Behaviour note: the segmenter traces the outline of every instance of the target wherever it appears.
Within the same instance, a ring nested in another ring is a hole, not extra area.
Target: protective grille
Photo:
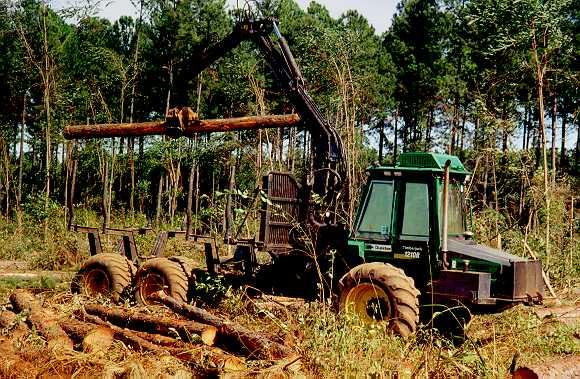
[[[264,179],[263,188],[267,195],[269,202],[264,203],[262,209],[261,222],[259,240],[264,243],[264,246],[267,251],[278,252],[283,252],[291,250],[292,246],[290,237],[292,230],[299,221],[300,207],[299,195],[300,191],[300,186],[291,174],[286,173],[270,172]]]

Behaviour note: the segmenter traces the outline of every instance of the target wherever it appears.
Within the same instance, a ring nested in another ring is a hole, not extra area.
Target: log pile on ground
[[[117,341],[131,351],[158,356],[173,356],[198,374],[217,374],[221,372],[250,370],[248,364],[258,359],[277,365],[286,361],[296,366],[299,356],[290,349],[262,333],[252,331],[234,322],[217,316],[197,307],[183,303],[161,292],[155,295],[161,305],[151,308],[125,308],[118,306],[107,306],[93,302],[82,304],[64,315],[46,306],[32,294],[23,290],[15,290],[10,297],[11,306],[0,310],[0,343],[5,346],[3,353],[13,365],[27,361],[18,351],[16,340],[22,341],[32,335],[43,340],[47,353],[64,355],[89,354],[94,357],[103,357]],[[9,367],[0,367],[0,374]]]
[[[550,379],[573,378],[580,378],[580,356],[569,356],[540,364],[526,367],[522,367],[516,370],[512,375],[512,379]]]

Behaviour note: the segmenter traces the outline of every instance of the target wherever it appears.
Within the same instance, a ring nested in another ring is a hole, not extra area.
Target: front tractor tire
[[[415,332],[419,321],[419,298],[420,292],[416,289],[413,279],[405,275],[403,270],[388,264],[376,262],[362,264],[353,268],[339,280],[339,307],[341,311],[354,312],[362,320],[369,323],[376,322],[386,322],[389,329],[402,337],[406,337]]]
[[[193,266],[189,259],[181,257],[173,257],[169,258],[153,258],[146,261],[138,270],[136,274],[136,287],[135,296],[138,304],[146,306],[156,304],[150,297],[154,293],[162,290],[168,295],[180,301],[187,302],[192,282],[195,280],[192,272]]]
[[[92,297],[101,296],[110,298],[115,302],[121,301],[124,297],[130,293],[130,288],[135,275],[135,268],[131,261],[119,254],[106,253],[103,253],[92,256],[86,260],[74,278],[71,284],[71,289],[73,293],[78,293]]]

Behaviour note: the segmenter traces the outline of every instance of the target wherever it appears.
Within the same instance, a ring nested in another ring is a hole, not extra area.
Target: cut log
[[[85,337],[82,342],[82,350],[87,353],[103,353],[107,352],[113,343],[115,334],[113,330],[106,326],[98,326],[89,332]]]
[[[29,334],[30,330],[26,324],[18,319],[18,316],[13,312],[6,310],[2,310],[0,313],[0,329],[4,329],[8,331],[14,338],[19,338],[25,336]]]
[[[542,364],[519,368],[512,374],[512,378],[517,379],[549,379],[572,378],[580,378],[580,356],[571,356],[563,358],[551,360]]]
[[[162,335],[139,331],[133,331],[134,334],[148,341],[160,346],[165,347],[185,348],[186,347],[184,342],[171,337],[166,336]]]
[[[74,319],[66,319],[64,320],[59,320],[59,324],[64,331],[68,334],[71,339],[77,343],[79,343],[83,351],[87,353],[103,353],[107,351],[113,343],[114,337],[114,332],[109,328],[105,326],[82,322]]]
[[[177,313],[187,317],[213,326],[218,329],[218,338],[227,342],[233,342],[238,346],[252,355],[262,359],[279,359],[287,357],[293,354],[292,350],[281,344],[271,340],[269,338],[230,321],[225,321],[220,318],[215,316],[200,308],[186,304],[166,294],[162,291],[158,291],[152,295],[152,299],[156,300],[167,306]]]
[[[187,363],[199,373],[208,375],[215,374],[214,369],[209,369],[203,365],[195,351],[206,351],[199,348],[195,350],[189,349],[187,347],[183,348],[184,345],[177,343],[178,348],[168,346],[164,347],[159,346],[152,342],[142,337],[138,333],[125,328],[119,327],[101,319],[97,316],[91,315],[83,311],[77,311],[74,315],[84,321],[108,327],[114,331],[114,338],[119,340],[130,346],[133,350],[142,351],[150,351],[159,354],[165,353],[170,354]],[[217,366],[215,368],[220,369]],[[219,359],[219,357],[214,359]]]
[[[96,325],[92,323],[83,322],[75,319],[68,319],[64,320],[60,320],[59,324],[74,342],[82,343],[83,351],[88,352],[90,351],[103,350],[103,344],[100,343],[99,336],[105,341],[107,350],[110,345],[108,341],[112,342],[114,338],[114,332],[109,328],[103,325]],[[177,345],[179,341],[173,338],[145,332],[132,331],[134,334],[148,341],[161,346],[182,347],[182,345]]]
[[[81,343],[87,334],[99,326],[93,324],[82,322],[75,319],[62,319],[58,321],[60,326],[75,343]]]
[[[158,317],[132,311],[127,311],[119,307],[107,307],[97,304],[87,304],[84,309],[88,314],[95,315],[116,325],[135,330],[160,334],[167,336],[175,336],[175,332],[179,333],[180,338],[186,341],[196,342],[192,335],[199,335],[203,343],[209,346],[213,345],[215,341],[217,331],[216,327],[188,320],[181,320],[164,317]]]
[[[80,320],[102,326],[106,326],[112,329],[114,333],[114,338],[119,340],[131,346],[132,349],[138,351],[161,351],[160,347],[138,336],[132,331],[128,329],[119,327],[98,317],[82,311],[78,311],[74,313]]]
[[[59,325],[56,320],[56,316],[46,309],[37,301],[33,295],[24,290],[15,290],[10,296],[10,300],[16,312],[28,312],[27,320],[38,332],[42,336],[46,339],[49,347],[73,349],[73,342]]]
[[[204,133],[221,132],[245,130],[254,130],[266,128],[275,128],[296,126],[300,121],[300,117],[296,114],[290,114],[286,115],[275,115],[243,117],[224,119],[190,120],[181,128],[168,127],[166,122],[123,123],[119,124],[107,124],[81,125],[65,126],[63,134],[66,139],[82,139],[97,138],[120,137],[134,137],[152,135],[192,136],[198,133]]]
[[[204,366],[208,366],[219,370],[228,372],[245,370],[247,367],[243,360],[216,347],[205,347],[202,345],[193,347],[188,343],[165,336],[143,332],[133,332],[138,336],[155,344],[162,346],[173,355],[186,362],[196,362]]]

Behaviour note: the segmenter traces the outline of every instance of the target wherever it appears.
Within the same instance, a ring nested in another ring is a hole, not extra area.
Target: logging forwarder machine
[[[115,300],[134,293],[138,302],[148,304],[148,296],[160,289],[181,300],[189,301],[195,284],[195,271],[191,262],[185,257],[163,257],[163,247],[168,237],[180,235],[190,240],[204,242],[207,270],[211,274],[223,272],[232,264],[246,281],[282,293],[297,289],[309,294],[328,289],[340,310],[351,310],[368,322],[382,322],[396,333],[406,337],[417,329],[420,314],[431,314],[429,305],[438,304],[451,305],[462,304],[476,311],[490,311],[521,302],[530,303],[541,302],[543,293],[542,269],[539,260],[529,260],[475,243],[467,230],[463,186],[469,174],[456,156],[430,153],[406,153],[401,155],[395,165],[387,167],[373,166],[368,169],[368,180],[359,203],[356,219],[349,231],[343,222],[344,204],[348,197],[347,166],[340,137],[335,129],[323,116],[307,92],[304,79],[275,21],[265,19],[239,22],[224,40],[208,48],[195,60],[194,72],[198,73],[245,40],[253,41],[266,59],[277,82],[297,111],[301,125],[311,133],[312,155],[308,176],[299,180],[289,173],[271,172],[264,177],[262,189],[268,199],[262,202],[259,235],[251,239],[237,239],[228,234],[224,242],[236,245],[234,256],[226,261],[220,256],[211,238],[182,231],[160,233],[151,258],[143,259],[136,254],[132,233],[136,231],[100,230],[70,224],[71,229],[88,233],[92,256],[84,263],[73,284],[73,289],[90,294],[110,294]],[[87,138],[163,134],[178,136],[208,130],[198,127],[205,122],[191,117],[174,117],[159,125],[143,124],[122,124],[115,127],[71,126],[65,129],[66,138]],[[120,254],[101,254],[98,240],[100,231],[119,234],[124,238]],[[236,120],[221,120],[221,126],[211,131],[251,129],[281,126],[276,121],[247,123]],[[268,252],[272,259],[268,265],[258,265],[256,251]],[[294,116],[284,125],[295,125],[298,118]],[[276,278],[264,285],[264,278]],[[180,116],[184,109],[172,112]]]

